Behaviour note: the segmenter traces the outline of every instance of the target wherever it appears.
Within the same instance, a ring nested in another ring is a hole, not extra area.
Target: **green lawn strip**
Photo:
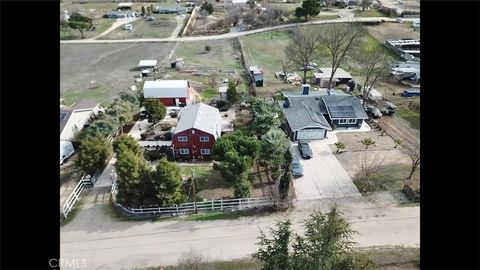
[[[401,203],[397,206],[400,207],[415,207],[420,206],[420,202],[403,202],[405,203]]]
[[[397,109],[397,114],[402,118],[409,122],[409,123],[411,127],[416,129],[420,129],[420,113],[414,111],[407,108],[401,107]]]
[[[61,98],[65,99],[65,104],[70,105],[73,103],[77,103],[85,99],[96,101],[100,103],[103,107],[107,107],[112,101],[110,98],[111,90],[101,86],[98,87],[89,89],[79,90],[68,90],[61,92]]]
[[[360,9],[354,10],[354,17],[384,17],[385,15],[376,9],[371,8],[371,9],[363,11]]]
[[[379,247],[381,248],[369,249],[358,249],[353,252],[360,255],[365,255],[371,258],[378,266],[399,265],[409,263],[417,264],[420,260],[420,252],[419,248],[391,247]],[[209,262],[209,264],[214,265],[216,270],[259,270],[262,268],[262,264],[256,260],[249,258],[227,261],[219,261]],[[176,270],[177,266],[166,266],[160,267],[137,268],[138,270],[142,269],[143,270]]]
[[[222,220],[237,219],[244,216],[248,216],[248,214],[247,214],[242,211],[226,212],[218,211],[210,211],[205,213],[195,214],[190,215],[185,218],[186,221],[205,221]]]
[[[396,246],[394,247],[382,247],[371,249],[358,249],[353,252],[360,255],[364,255],[368,257],[374,261],[377,266],[384,266],[397,264],[414,263],[420,263],[420,249],[418,248],[400,247]]]

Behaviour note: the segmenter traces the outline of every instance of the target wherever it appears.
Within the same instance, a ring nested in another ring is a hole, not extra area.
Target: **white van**
[[[69,141],[60,141],[60,165],[62,165],[66,159],[68,159],[75,151],[75,150],[72,143]]]
[[[131,24],[125,24],[123,28],[125,29],[123,30],[132,30],[133,29],[133,25]]]

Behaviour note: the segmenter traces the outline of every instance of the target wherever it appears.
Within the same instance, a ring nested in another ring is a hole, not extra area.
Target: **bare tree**
[[[213,270],[217,269],[214,264],[215,263],[210,262],[206,257],[199,252],[197,251],[191,250],[188,252],[183,253],[177,264],[177,268],[175,269],[182,270]]]
[[[229,10],[227,15],[225,19],[228,25],[233,24],[235,27],[242,16],[242,11],[238,8],[234,8]]]
[[[386,54],[382,51],[380,47],[377,47],[367,52],[362,52],[360,56],[357,57],[357,61],[361,67],[361,73],[365,78],[363,86],[363,101],[366,102],[371,91],[374,86],[379,80],[388,76],[388,70],[389,63],[387,59]]]
[[[360,6],[362,7],[362,11],[365,11],[371,4],[371,0],[361,0]]]
[[[284,55],[281,60],[282,71],[284,75],[284,83],[287,83],[287,75],[289,68],[290,70],[291,64],[291,60]]]
[[[378,181],[377,177],[380,171],[385,167],[380,158],[376,155],[372,157],[368,157],[367,154],[363,154],[355,159],[355,165],[359,171],[357,173],[355,179],[357,180],[357,184],[360,184],[359,188],[361,192],[373,191],[377,189]]]
[[[349,23],[347,24],[330,24],[325,27],[322,37],[322,43],[327,49],[330,55],[331,65],[332,71],[329,80],[328,88],[331,89],[332,80],[336,71],[342,62],[345,57],[349,52],[352,46],[357,39],[363,35],[364,31],[361,25],[353,23]]]
[[[315,57],[315,53],[320,46],[320,35],[308,28],[296,28],[293,32],[293,38],[289,45],[285,48],[285,54],[288,55],[292,63],[298,66],[303,68],[303,83],[306,83],[306,76],[308,63],[312,61]]]
[[[408,177],[407,178],[407,179],[409,183],[415,171],[419,169],[421,160],[420,157],[421,156],[420,149],[420,145],[421,144],[417,143],[414,145],[405,145],[404,150],[405,155],[406,155],[410,158],[411,166],[410,173]]]
[[[217,85],[217,80],[219,76],[219,74],[217,72],[213,71],[208,74],[208,84],[212,89],[216,89]]]

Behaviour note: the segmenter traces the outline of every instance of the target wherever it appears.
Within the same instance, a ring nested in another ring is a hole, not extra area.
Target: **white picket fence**
[[[204,201],[193,203],[186,203],[171,207],[149,207],[131,208],[123,206],[116,202],[115,198],[117,193],[116,184],[112,185],[112,197],[115,205],[124,211],[131,214],[136,215],[184,215],[193,213],[196,211],[203,211],[224,210],[233,209],[238,210],[261,207],[270,206],[275,205],[275,201],[269,198],[262,197],[254,198],[243,198],[223,200],[218,200]]]
[[[64,216],[64,218],[67,218],[69,213],[70,213],[73,208],[75,204],[79,199],[84,188],[88,188],[93,187],[97,179],[98,174],[91,177],[85,177],[85,176],[79,181],[74,189],[64,204],[62,208],[62,212]]]

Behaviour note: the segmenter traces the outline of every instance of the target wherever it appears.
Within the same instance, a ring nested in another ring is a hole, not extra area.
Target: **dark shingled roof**
[[[369,119],[360,101],[361,100],[354,96],[323,96],[321,98],[325,104],[327,108],[328,113],[331,119],[346,118]]]
[[[321,102],[313,97],[304,96],[306,98],[300,97],[289,97],[290,106],[288,108],[284,108],[285,115],[292,131],[298,130],[307,127],[316,127],[323,128],[328,130],[332,130],[326,119],[324,117],[322,112],[326,113],[326,109],[324,106],[320,106]]]

